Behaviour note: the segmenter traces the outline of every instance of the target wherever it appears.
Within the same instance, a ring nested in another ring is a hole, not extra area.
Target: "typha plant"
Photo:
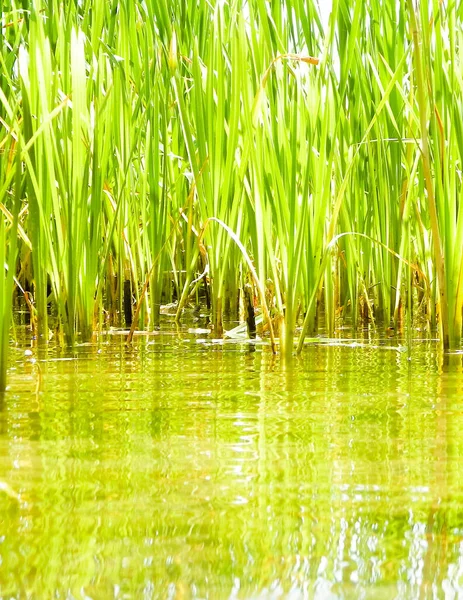
[[[64,3],[31,0],[25,3],[2,2],[0,122],[2,237],[2,309],[4,316],[15,275],[28,276],[39,340],[46,341],[52,333],[69,345],[108,325],[127,326],[136,312],[138,327],[158,327],[161,302],[176,299],[178,320],[185,305],[198,299],[200,289],[210,301],[215,335],[220,337],[225,313],[237,317],[239,289],[251,281],[254,291],[252,303],[263,308],[279,333],[281,354],[289,358],[299,334],[299,351],[308,332],[316,333],[320,315],[330,336],[335,332],[340,314],[349,315],[354,328],[404,324],[404,311],[415,310],[432,327],[438,324],[443,345],[457,347],[461,338],[463,298],[463,262],[461,64],[463,10],[454,2],[399,0],[333,1],[328,19],[324,19],[316,0],[210,2],[189,0],[181,3],[131,1]],[[8,327],[2,326],[2,348],[8,338]],[[21,259],[13,261],[17,245]]]

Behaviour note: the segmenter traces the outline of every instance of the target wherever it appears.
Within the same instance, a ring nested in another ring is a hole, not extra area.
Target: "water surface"
[[[395,340],[372,340],[359,344],[322,342],[307,345],[302,357],[284,369],[266,347],[198,341],[198,334],[142,336],[128,349],[121,336],[107,336],[69,352],[50,347],[14,350],[9,388],[0,413],[0,598],[138,599],[161,598],[259,599],[282,598],[459,598],[463,596],[463,379],[461,354],[443,357],[433,341],[415,342],[411,355]]]

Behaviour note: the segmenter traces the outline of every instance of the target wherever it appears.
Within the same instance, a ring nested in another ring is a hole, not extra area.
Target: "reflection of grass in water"
[[[32,596],[52,596],[56,589],[78,596],[82,587],[90,597],[109,597],[117,584],[121,593],[140,597],[145,586],[152,586],[152,597],[167,597],[170,584],[188,595],[195,584],[198,596],[228,597],[238,578],[242,597],[262,596],[265,590],[279,585],[284,592],[318,586],[347,595],[355,589],[373,594],[378,586],[410,597],[417,590],[420,560],[424,560],[428,541],[428,559],[437,587],[448,576],[455,582],[459,557],[461,461],[445,459],[459,456],[462,411],[454,371],[444,378],[423,362],[414,366],[414,380],[408,378],[404,354],[339,346],[311,346],[294,365],[283,371],[268,352],[208,351],[189,346],[182,354],[170,351],[168,342],[155,352],[138,339],[130,352],[119,339],[110,345],[77,347],[74,361],[45,360],[42,393],[34,403],[29,393],[13,392],[8,411],[2,414],[0,478],[21,494],[21,504],[0,495],[2,507],[8,502],[8,518],[3,521],[0,574],[4,594],[27,588]],[[442,498],[440,513],[429,516],[435,498]],[[65,352],[48,350],[50,358],[65,358]],[[448,546],[438,548],[446,527]],[[435,447],[439,440],[444,441],[444,456]]]
[[[279,352],[287,358],[292,354],[295,331],[305,321],[301,337],[314,334],[322,310],[330,337],[342,315],[349,313],[355,325],[379,322],[398,331],[423,319],[424,325],[441,325],[443,344],[458,345],[461,333],[463,221],[458,200],[461,194],[458,98],[461,94],[458,57],[460,39],[452,34],[461,24],[461,13],[454,4],[434,3],[433,12],[423,3],[416,15],[411,2],[383,8],[378,2],[335,2],[329,22],[321,15],[316,1],[267,4],[259,0],[229,5],[189,1],[173,5],[163,0],[152,5],[140,2],[74,4],[54,10],[34,1],[27,16],[13,10],[4,12],[1,117],[4,124],[1,211],[8,231],[15,197],[20,201],[19,255],[26,261],[25,246],[32,245],[32,270],[19,263],[17,273],[24,289],[32,288],[40,339],[49,339],[48,304],[58,317],[58,338],[73,345],[77,334],[87,341],[96,329],[130,324],[134,306],[139,329],[158,328],[160,306],[177,300],[177,318],[185,305],[205,302],[210,305],[214,335],[221,338],[224,318],[237,319],[241,294],[247,286],[280,337]],[[2,289],[2,298],[8,303],[12,290]],[[21,166],[15,183],[14,164]]]
[[[9,498],[13,499],[20,502],[20,498],[19,494],[14,491],[9,484],[3,481],[0,481],[0,494],[2,493],[9,497]]]

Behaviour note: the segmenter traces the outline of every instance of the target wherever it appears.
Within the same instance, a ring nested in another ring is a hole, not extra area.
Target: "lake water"
[[[348,339],[307,344],[302,356],[284,369],[265,346],[203,341],[204,335],[186,332],[180,336],[168,333],[136,338],[132,347],[126,349],[122,336],[108,335],[71,353],[53,348],[12,350],[9,388],[0,411],[0,599],[206,598],[210,599],[463,598],[463,387],[462,354],[443,356],[433,341],[415,341],[410,357],[401,340],[375,338],[352,344]]]

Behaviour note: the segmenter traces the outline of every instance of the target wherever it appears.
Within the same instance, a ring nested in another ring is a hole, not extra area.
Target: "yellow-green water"
[[[266,348],[232,344],[198,343],[195,335],[138,338],[129,351],[120,337],[110,336],[69,354],[55,350],[13,351],[10,385],[0,412],[0,598],[42,599],[273,598],[461,598],[463,594],[463,378],[461,355],[443,357],[433,342],[415,343],[411,357],[393,340],[359,346],[318,344],[307,346],[301,359],[283,370]]]

